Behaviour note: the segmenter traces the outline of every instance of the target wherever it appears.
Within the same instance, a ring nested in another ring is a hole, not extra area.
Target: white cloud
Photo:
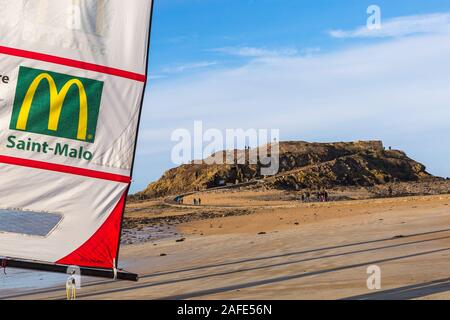
[[[149,81],[150,80],[154,80],[166,78],[166,76],[156,74],[152,74],[148,76]]]
[[[217,65],[217,61],[203,61],[201,62],[197,62],[182,64],[164,68],[162,71],[165,73],[175,74],[176,73],[183,73],[183,72],[192,70],[197,69],[201,69]]]
[[[367,38],[390,37],[397,37],[421,34],[438,34],[450,32],[450,13],[436,13],[438,14],[419,15],[400,17],[382,21],[381,29],[375,29],[371,30],[366,26],[362,26],[353,30],[332,30],[330,33],[331,36],[337,38]]]
[[[450,37],[441,35],[406,38],[375,45],[353,48],[337,52],[308,57],[293,56],[253,61],[243,67],[210,71],[198,75],[155,84],[149,92],[149,102],[153,110],[158,111],[151,116],[172,123],[186,119],[208,119],[216,124],[249,126],[269,126],[273,124],[282,125],[286,128],[300,128],[320,126],[324,119],[346,121],[352,118],[362,118],[374,115],[392,114],[407,110],[422,113],[427,117],[432,115],[426,107],[430,101],[434,101],[434,110],[449,111],[450,95],[448,88],[450,69],[448,58],[450,54]],[[417,113],[407,112],[408,117]],[[279,118],[287,121],[278,122]]]
[[[300,54],[304,56],[310,56],[314,54],[320,53],[322,51],[320,47],[313,47],[309,48],[305,48],[300,51]]]
[[[248,47],[224,47],[222,48],[216,48],[211,50],[211,51],[239,57],[258,58],[274,57],[289,56],[294,56],[298,54],[298,50],[290,48],[276,50],[272,50],[264,48]]]

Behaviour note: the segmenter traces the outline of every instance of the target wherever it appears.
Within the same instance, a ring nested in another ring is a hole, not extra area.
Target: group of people
[[[175,202],[179,204],[183,204],[184,200],[185,199],[181,196],[175,198]]]
[[[329,200],[329,195],[327,191],[325,190],[320,190],[315,193],[316,199],[316,201],[321,202],[328,202]],[[309,202],[313,201],[312,198],[314,195],[309,192],[305,192],[304,194],[303,192],[301,198],[302,202]]]
[[[179,196],[174,199],[174,201],[178,204],[183,204],[184,202],[184,197],[180,196]],[[201,204],[201,200],[202,202],[201,198],[194,198],[193,201],[193,205],[198,206],[202,205]]]

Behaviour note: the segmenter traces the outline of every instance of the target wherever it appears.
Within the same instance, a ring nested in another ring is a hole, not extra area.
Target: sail
[[[0,256],[48,263],[100,268],[116,268],[125,200],[130,186],[138,126],[146,81],[148,45],[153,2],[148,0],[0,0],[0,140]]]

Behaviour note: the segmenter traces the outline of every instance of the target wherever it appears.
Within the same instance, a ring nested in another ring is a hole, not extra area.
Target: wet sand
[[[330,203],[314,203],[302,204],[284,199],[274,199],[275,194],[232,194],[224,192],[216,194],[212,197],[202,196],[204,206],[197,208],[189,207],[163,207],[160,212],[144,209],[157,205],[145,203],[132,204],[127,217],[137,220],[165,217],[170,221],[180,237],[123,246],[120,257],[129,270],[140,274],[140,281],[136,283],[107,281],[101,280],[85,285],[79,292],[79,299],[350,299],[450,299],[450,195],[349,201]],[[61,286],[41,293],[36,289],[30,294],[25,291],[17,291],[13,294],[0,294],[3,298],[36,299],[64,299],[65,292]],[[367,268],[371,265],[378,265],[382,272],[382,290],[367,289]],[[170,216],[185,216],[189,212],[197,213],[197,219],[184,218],[174,223]],[[246,214],[226,215],[234,210],[246,210]],[[205,211],[215,215],[200,218]]]

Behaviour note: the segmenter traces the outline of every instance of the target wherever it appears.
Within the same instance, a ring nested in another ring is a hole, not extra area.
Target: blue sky
[[[448,86],[450,82],[450,2],[442,0],[397,0],[393,1],[333,0],[155,0],[149,71],[150,77],[144,108],[132,192],[141,190],[150,182],[160,177],[165,170],[175,166],[170,159],[171,148],[176,144],[170,140],[171,132],[178,128],[192,129],[194,120],[202,120],[208,128],[280,128],[282,140],[331,141],[369,139],[382,139],[386,144],[404,150],[412,157],[424,163],[433,174],[450,177],[449,152],[445,142],[449,141],[448,124],[450,97]],[[382,29],[374,33],[366,30],[367,6],[377,4],[382,12]]]

